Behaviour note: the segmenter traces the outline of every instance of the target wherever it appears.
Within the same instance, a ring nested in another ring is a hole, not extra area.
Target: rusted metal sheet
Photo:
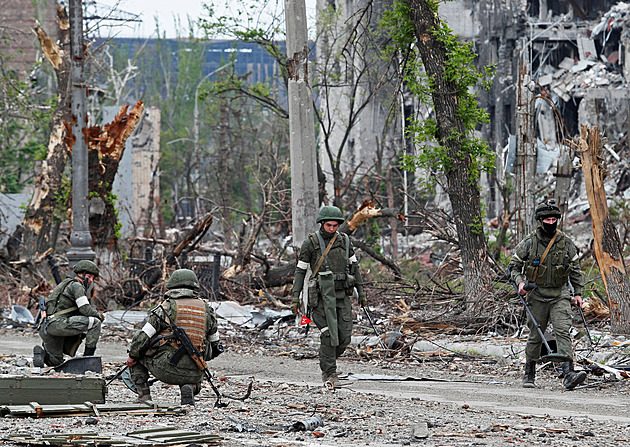
[[[67,374],[75,374],[82,375],[89,371],[101,374],[102,372],[102,362],[100,356],[83,356],[79,357],[70,358],[60,365],[53,368],[58,372],[63,372]]]
[[[95,403],[104,403],[107,391],[104,378],[93,378],[81,376],[66,377],[0,376],[0,405],[21,405],[33,402],[43,405],[68,404],[82,403],[88,401]]]
[[[3,440],[21,444],[40,446],[70,446],[83,447],[104,446],[135,447],[187,445],[194,444],[219,445],[222,440],[220,436],[213,434],[202,434],[197,432],[180,430],[175,427],[159,427],[151,429],[131,432],[124,435],[108,435],[91,432],[60,433],[40,435],[17,433],[12,433],[6,436]]]

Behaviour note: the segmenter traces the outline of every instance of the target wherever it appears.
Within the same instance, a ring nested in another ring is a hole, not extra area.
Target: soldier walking
[[[511,278],[518,286],[518,293],[523,296],[527,295],[527,303],[543,334],[551,321],[557,345],[558,354],[573,359],[573,350],[570,334],[572,322],[571,304],[581,307],[583,280],[576,246],[568,236],[557,228],[558,222],[562,215],[554,200],[550,200],[536,207],[535,214],[538,228],[517,245],[509,267]],[[526,357],[525,372],[522,384],[524,388],[535,388],[536,363],[540,358],[541,348],[543,341],[532,319],[528,317],[529,334],[526,346]],[[562,363],[563,379],[563,388],[571,390],[583,382],[586,377],[585,371],[575,372],[573,360]],[[572,298],[571,286],[574,294]]]
[[[308,308],[311,312],[311,318],[320,330],[319,361],[323,382],[335,386],[339,385],[339,380],[336,361],[343,353],[351,341],[352,321],[351,297],[356,287],[360,307],[367,304],[357,260],[348,236],[337,231],[339,226],[345,220],[339,208],[332,206],[324,206],[319,213],[315,223],[321,224],[319,231],[309,234],[301,247],[294,277],[292,309],[294,313],[299,313],[301,306],[300,294],[303,290],[307,268],[310,266],[312,275],[308,285]]]

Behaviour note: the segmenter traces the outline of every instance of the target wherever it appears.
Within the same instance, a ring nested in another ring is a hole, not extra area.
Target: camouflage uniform
[[[347,236],[336,231],[337,236],[330,250],[320,268],[318,274],[328,271],[333,273],[335,302],[326,307],[321,285],[316,288],[309,286],[308,306],[312,319],[321,332],[320,339],[319,360],[322,377],[325,382],[331,378],[338,381],[337,374],[336,359],[341,356],[350,343],[353,324],[352,319],[351,297],[356,286],[360,304],[366,305],[365,296],[357,259]],[[305,275],[308,267],[314,271],[322,255],[334,235],[326,232],[322,226],[318,232],[320,237],[315,233],[310,234],[301,246],[298,263],[296,268],[293,289],[294,302],[298,299],[304,287]],[[318,217],[317,222],[337,221],[341,224],[344,220],[340,210],[335,207],[324,207]],[[354,278],[354,284],[348,284],[347,278]]]
[[[86,273],[91,273],[98,277],[98,267],[90,261],[79,261],[74,268],[77,278],[67,278],[56,287],[46,301],[47,313],[47,322],[39,326],[39,334],[42,339],[43,349],[39,346],[34,347],[34,366],[41,366],[42,361],[49,366],[57,366],[64,362],[64,354],[74,356],[84,337],[85,339],[85,355],[93,355],[95,351],[101,330],[101,321],[103,317],[89,302],[86,286],[82,277]]]
[[[199,287],[195,276],[193,285],[173,285],[169,280],[169,289],[166,293],[164,303],[152,312],[147,322],[142,329],[134,334],[129,349],[129,357],[136,362],[130,366],[131,377],[139,392],[139,400],[150,400],[148,385],[149,373],[164,383],[178,385],[182,388],[182,399],[184,403],[185,385],[190,385],[197,395],[204,375],[190,356],[185,352],[174,365],[171,361],[179,348],[178,342],[170,337],[171,333],[169,319],[163,312],[167,312],[178,327],[183,328],[207,361],[212,359],[222,351],[219,342],[219,337],[215,313],[211,306],[198,296]],[[187,275],[194,275],[193,271],[182,269],[173,273],[172,279],[185,270]],[[193,404],[192,400],[185,403]]]
[[[509,268],[512,279],[517,285],[535,279],[536,287],[527,293],[527,302],[536,321],[544,333],[550,321],[552,323],[557,345],[557,354],[573,359],[573,349],[570,334],[572,323],[571,301],[573,297],[571,287],[575,296],[581,296],[583,281],[577,249],[572,240],[564,233],[553,227],[553,232],[547,232],[542,221],[548,217],[561,217],[560,210],[552,204],[537,207],[536,218],[538,222],[538,228],[516,246]],[[526,373],[523,384],[526,388],[533,386],[535,371],[535,362],[539,360],[543,341],[533,321],[528,317],[529,334],[526,347]],[[540,260],[552,238],[557,232],[556,239],[541,264]],[[563,364],[566,379],[568,372],[573,373],[573,361]]]

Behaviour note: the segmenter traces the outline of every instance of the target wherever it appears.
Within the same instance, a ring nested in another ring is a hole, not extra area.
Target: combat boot
[[[567,390],[573,390],[577,386],[581,384],[585,381],[587,375],[585,371],[581,371],[577,372],[574,369],[574,365],[572,361],[568,362],[564,362],[562,365],[562,368],[564,376],[563,383],[563,387]]]
[[[522,388],[535,388],[535,380],[536,366],[536,362],[531,361],[527,361],[525,365],[525,373],[522,382]]]
[[[93,356],[95,353],[96,347],[87,347],[86,345],[83,356],[85,357],[89,356]]]
[[[39,345],[35,345],[33,349],[33,366],[36,367],[44,367],[45,365],[45,351],[43,347]]]
[[[190,405],[194,406],[194,392],[193,385],[187,384],[183,385],[180,385],[181,403],[181,405]]]
[[[339,386],[340,384],[339,378],[337,374],[338,373],[325,374],[327,373],[322,373],[322,379],[324,383],[325,386],[329,388],[333,388]]]
[[[149,384],[146,382],[142,383],[140,383],[136,384],[136,388],[138,393],[138,398],[137,396],[136,402],[140,402],[151,401],[152,399],[151,397]]]

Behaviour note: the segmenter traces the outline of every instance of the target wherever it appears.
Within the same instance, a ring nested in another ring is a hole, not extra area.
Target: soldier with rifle
[[[150,373],[164,383],[180,386],[181,405],[194,405],[194,395],[199,393],[204,376],[209,377],[205,361],[214,358],[224,351],[219,341],[215,313],[210,305],[199,297],[200,285],[195,273],[188,269],[180,269],[173,272],[168,282],[164,302],[154,309],[142,329],[135,333],[129,348],[127,363],[130,369],[131,378],[137,387],[138,401],[152,400],[148,381]]]
[[[302,304],[300,297],[303,290],[307,270],[310,266],[312,274],[308,282],[308,299],[307,308],[311,313],[312,319],[321,332],[320,338],[319,361],[323,383],[333,387],[339,385],[339,380],[336,359],[341,356],[351,341],[352,325],[352,317],[351,298],[356,287],[358,295],[358,302],[363,308],[367,304],[358,263],[348,236],[337,231],[339,226],[345,220],[340,209],[334,206],[324,206],[320,211],[316,220],[321,226],[319,231],[309,234],[301,247],[294,277],[292,309],[296,314],[301,310]]]
[[[40,311],[42,317],[40,321],[39,334],[42,340],[42,345],[36,345],[33,349],[33,365],[37,367],[52,366],[58,366],[64,362],[64,354],[73,357],[85,337],[85,347],[84,356],[90,356],[94,355],[101,330],[101,326],[104,316],[91,305],[88,297],[91,293],[94,280],[99,277],[99,268],[94,262],[87,260],[78,261],[73,269],[75,276],[64,279],[53,291],[45,301],[40,298]]]
[[[563,387],[569,391],[584,382],[586,375],[585,371],[576,372],[574,368],[572,343],[570,336],[572,321],[571,303],[581,308],[582,304],[581,294],[583,282],[577,249],[573,241],[564,233],[556,228],[562,215],[554,200],[550,200],[536,207],[535,214],[537,228],[517,245],[508,268],[512,280],[516,285],[521,296],[527,295],[527,304],[532,313],[528,317],[529,334],[526,346],[526,357],[525,372],[522,383],[523,388],[535,388],[536,362],[541,358],[542,336],[549,323],[552,323],[559,357],[566,359],[561,365],[564,377]],[[574,293],[572,297],[571,285]]]

